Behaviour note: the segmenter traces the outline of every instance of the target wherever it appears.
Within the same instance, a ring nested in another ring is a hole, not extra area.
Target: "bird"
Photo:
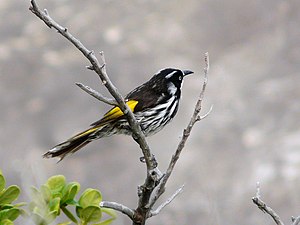
[[[153,75],[151,79],[129,92],[125,98],[125,102],[133,113],[143,132],[146,137],[156,134],[158,132],[174,118],[178,110],[181,93],[181,89],[184,77],[195,72],[188,70],[183,70],[172,68],[165,68]],[[89,143],[97,139],[111,136],[116,134],[133,135],[129,124],[123,112],[118,106],[114,106],[99,120],[91,124],[89,128],[79,133],[65,141],[55,146],[43,155],[44,158],[49,158],[58,157],[60,162],[68,155],[74,153],[82,148]]]

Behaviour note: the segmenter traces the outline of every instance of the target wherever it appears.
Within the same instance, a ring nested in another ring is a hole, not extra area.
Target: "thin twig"
[[[213,105],[211,105],[210,110],[209,108],[208,112],[203,115],[198,115],[198,117],[196,119],[197,122],[204,119],[208,116],[209,116],[213,109]]]
[[[192,116],[190,121],[187,127],[183,130],[183,135],[179,143],[175,153],[172,157],[166,172],[164,176],[161,180],[161,181],[157,187],[155,192],[151,198],[150,202],[150,206],[152,207],[160,196],[162,195],[165,189],[165,186],[167,182],[182,151],[195,123],[201,119],[201,116],[199,120],[199,114],[202,108],[202,103],[208,80],[209,64],[209,57],[208,53],[205,53],[204,59],[205,63],[204,74],[204,80],[203,85]],[[203,116],[204,119],[210,112],[211,112],[212,108],[210,109],[208,113]]]
[[[259,209],[263,211],[265,213],[269,214],[275,222],[278,225],[284,225],[284,223],[283,223],[278,215],[273,209],[266,205],[266,203],[261,200],[261,199],[257,197],[253,197],[252,199],[253,203],[257,205]]]
[[[183,191],[184,185],[182,185],[174,194],[163,203],[159,206],[158,206],[156,210],[150,211],[150,214],[147,216],[150,217],[155,216],[159,214],[163,208],[167,206],[169,204]]]
[[[122,213],[126,215],[131,219],[133,219],[134,214],[134,210],[131,209],[126,206],[123,205],[119,203],[106,201],[102,201],[100,204],[100,207],[109,208],[113,209]]]
[[[101,94],[88,86],[84,85],[81,83],[75,83],[77,86],[86,92],[90,95],[94,97],[100,101],[104,102],[104,103],[114,106],[118,105],[116,101],[112,99],[106,97]]]
[[[256,195],[256,196],[252,198],[253,203],[257,205],[257,207],[265,213],[269,214],[275,222],[278,225],[284,225],[284,224],[277,213],[270,207],[264,202],[260,199],[260,195],[261,195],[260,191],[260,187],[259,182],[257,182]]]
[[[292,223],[293,221],[292,225],[299,225],[300,223],[300,216],[296,217],[297,218],[293,217],[292,218]]]

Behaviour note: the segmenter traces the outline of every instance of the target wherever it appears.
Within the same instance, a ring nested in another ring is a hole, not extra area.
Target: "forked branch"
[[[132,220],[134,225],[144,225],[147,218],[156,215],[167,205],[181,192],[183,187],[179,188],[167,201],[159,206],[156,210],[152,210],[153,206],[157,200],[164,192],[165,186],[182,151],[195,123],[205,118],[211,112],[212,108],[205,115],[201,116],[200,112],[202,108],[202,103],[207,83],[207,78],[209,67],[209,58],[207,52],[205,55],[204,81],[201,92],[191,119],[186,129],[184,129],[183,135],[181,140],[174,155],[173,155],[166,173],[162,175],[157,166],[157,162],[155,158],[151,153],[150,149],[146,141],[144,134],[141,129],[132,112],[126,104],[123,97],[118,91],[109,78],[106,72],[106,65],[103,52],[100,52],[100,56],[102,63],[99,62],[93,51],[89,50],[65,28],[54,21],[46,10],[40,10],[36,4],[35,0],[31,0],[31,5],[29,9],[46,24],[49,28],[53,28],[56,30],[76,47],[89,61],[91,65],[87,66],[87,69],[95,71],[98,75],[102,83],[108,90],[114,99],[107,98],[91,88],[80,83],[76,83],[80,88],[92,96],[101,101],[110,105],[118,105],[125,115],[132,130],[134,140],[138,143],[142,151],[147,168],[147,175],[144,184],[139,186],[138,195],[139,199],[137,208],[133,210],[121,204],[112,202],[102,202],[100,206],[114,209],[127,215]]]

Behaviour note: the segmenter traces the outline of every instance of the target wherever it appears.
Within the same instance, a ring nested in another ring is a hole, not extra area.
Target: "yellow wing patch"
[[[120,108],[116,106],[117,107],[112,108],[110,111],[105,114],[101,121],[103,122],[119,118],[120,116],[124,115],[124,114]],[[127,104],[131,111],[133,111],[135,107],[138,103],[138,101],[133,100],[129,100],[129,101],[125,103]]]
[[[88,135],[92,133],[98,129],[102,126],[108,121],[116,119],[120,117],[124,114],[120,108],[116,106],[106,113],[103,118],[99,121],[99,124],[91,128],[80,133],[76,135],[72,138],[71,139],[75,138],[79,138],[83,136]],[[127,104],[131,111],[133,111],[135,107],[138,103],[138,101],[133,100],[129,100],[129,101],[125,103]]]

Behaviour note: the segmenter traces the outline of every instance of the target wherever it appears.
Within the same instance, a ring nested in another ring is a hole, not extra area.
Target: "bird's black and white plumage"
[[[152,135],[159,131],[174,118],[177,112],[181,93],[181,87],[185,76],[194,72],[187,70],[183,70],[170,68],[166,68],[155,74],[150,80],[139,86],[126,95],[125,99],[126,103],[132,111],[140,125],[146,137]],[[56,157],[60,157],[60,161],[67,155],[77,151],[92,141],[103,137],[107,137],[116,134],[120,134],[131,135],[132,133],[126,118],[120,108],[116,106],[110,110],[99,120],[93,123],[90,128],[72,137],[66,141],[54,147],[43,155],[47,158]]]

